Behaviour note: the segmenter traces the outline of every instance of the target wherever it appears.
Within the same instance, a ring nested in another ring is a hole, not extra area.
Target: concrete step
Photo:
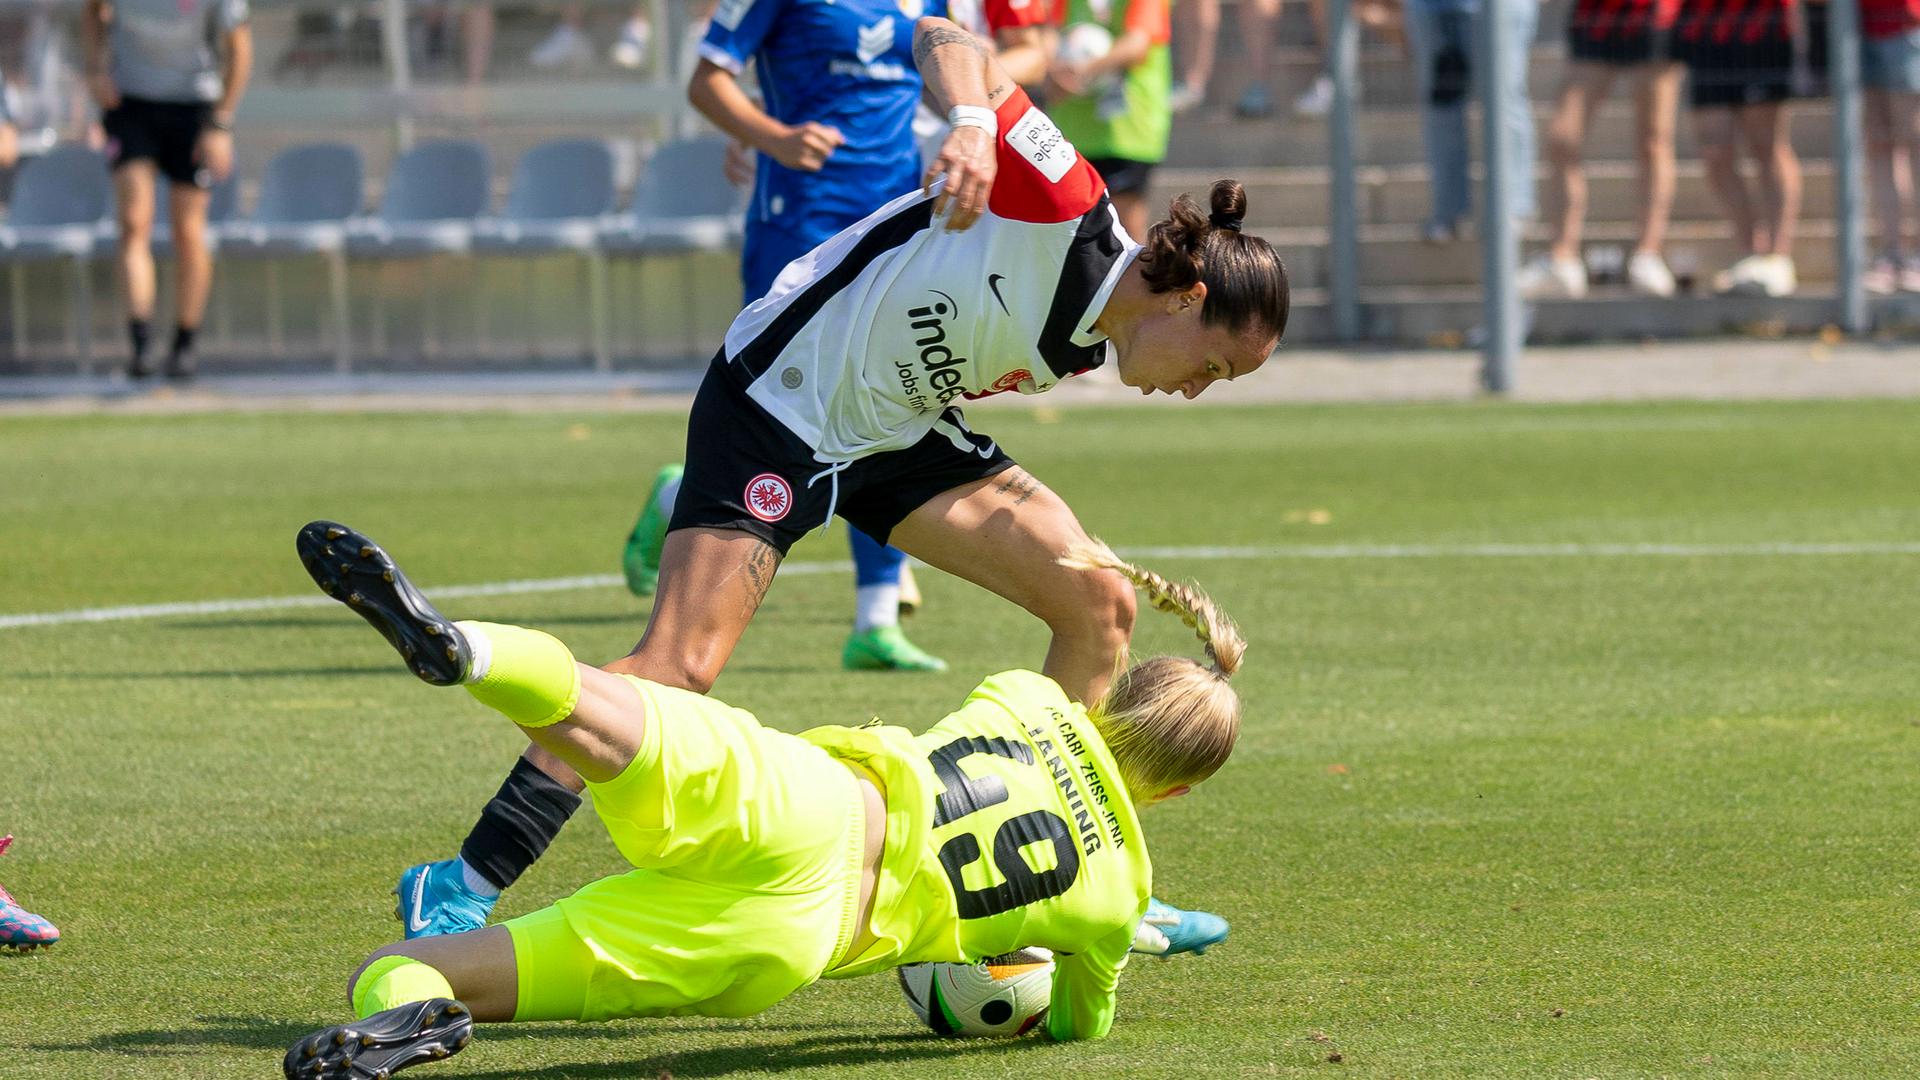
[[[1324,166],[1329,160],[1329,134],[1325,120],[1296,118],[1290,112],[1259,120],[1243,120],[1211,111],[1176,116],[1166,164],[1177,167]],[[1419,110],[1413,107],[1368,107],[1360,110],[1355,127],[1355,161],[1368,165],[1391,166],[1424,164]],[[1592,161],[1631,160],[1635,155],[1632,109],[1629,102],[1616,100],[1602,106],[1586,145],[1587,156]],[[1829,158],[1832,152],[1833,117],[1827,101],[1807,101],[1794,104],[1790,114],[1793,145],[1804,158]],[[1691,124],[1683,116],[1677,130],[1676,150],[1684,159],[1698,156]],[[1535,102],[1536,132],[1543,136],[1549,113],[1547,104]],[[1478,119],[1469,124],[1478,145]]]
[[[1795,296],[1777,299],[1750,297],[1679,297],[1667,300],[1648,299],[1616,287],[1597,291],[1584,300],[1544,301],[1522,307],[1530,344],[1563,344],[1629,340],[1647,341],[1729,334],[1762,337],[1821,333],[1838,321],[1838,301],[1830,290],[1808,289]],[[1450,348],[1477,347],[1484,338],[1484,297],[1474,289],[1373,290],[1363,298],[1360,311],[1364,342],[1372,343]],[[1279,362],[1284,362],[1287,348],[1333,342],[1332,312],[1322,291],[1305,290],[1297,294]],[[1920,294],[1873,299],[1870,309],[1876,335],[1895,340],[1913,340],[1920,331]]]
[[[1422,243],[1416,227],[1394,225],[1363,228],[1359,253],[1361,288],[1456,287],[1476,285],[1482,278],[1480,246],[1470,238],[1439,245]],[[1698,278],[1703,290],[1713,273],[1735,262],[1744,252],[1728,237],[1726,226],[1715,223],[1687,223],[1671,229],[1666,251],[1677,276]],[[1262,232],[1280,254],[1296,288],[1327,288],[1330,270],[1326,230],[1319,228],[1282,228]],[[1830,221],[1803,222],[1795,249],[1796,266],[1802,282],[1831,282],[1835,275],[1834,227]],[[1587,231],[1586,250],[1606,246],[1628,251],[1635,239],[1632,226],[1605,222]],[[1547,240],[1543,229],[1529,230],[1527,251],[1537,250]]]
[[[1213,180],[1229,174],[1245,186],[1248,198],[1248,226],[1256,230],[1327,222],[1330,214],[1328,173],[1324,168],[1181,168],[1157,169],[1151,191],[1152,206],[1159,209],[1179,193],[1190,193],[1203,204]],[[1364,225],[1417,225],[1426,219],[1430,206],[1426,170],[1423,166],[1365,167],[1358,172],[1360,222]],[[1607,161],[1588,165],[1589,207],[1587,218],[1593,224],[1637,221],[1641,200],[1636,166],[1627,162]],[[1722,211],[1706,182],[1703,167],[1696,161],[1680,162],[1672,218],[1677,222],[1722,220]],[[1803,213],[1810,218],[1830,217],[1836,193],[1832,163],[1812,159],[1803,163]],[[1549,174],[1543,165],[1536,172],[1536,190],[1543,192]]]

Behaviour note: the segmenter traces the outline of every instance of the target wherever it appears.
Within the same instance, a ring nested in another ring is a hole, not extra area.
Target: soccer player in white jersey
[[[1286,325],[1290,297],[1284,267],[1268,242],[1241,233],[1245,194],[1233,180],[1214,184],[1211,215],[1183,197],[1140,245],[1121,230],[1100,177],[972,36],[945,19],[928,17],[916,25],[915,58],[929,91],[954,124],[922,191],[899,197],[788,266],[732,326],[691,408],[685,470],[666,539],[654,607],[639,646],[605,669],[704,694],[729,658],[792,543],[838,514],[876,538],[1016,602],[1049,625],[1053,636],[1042,670],[1076,702],[1099,701],[1129,640],[1135,612],[1132,588],[1120,574],[1068,571],[1057,559],[1088,539],[1068,505],[963,421],[960,400],[1009,391],[1037,393],[1106,362],[1139,391],[1196,397],[1216,381],[1248,374],[1266,362]],[[430,925],[450,905],[473,905],[480,926],[499,891],[468,859],[477,839],[522,870],[537,859],[579,805],[583,782],[562,760],[534,745],[487,804],[452,874],[473,896],[423,888],[402,891],[400,911],[410,927]]]

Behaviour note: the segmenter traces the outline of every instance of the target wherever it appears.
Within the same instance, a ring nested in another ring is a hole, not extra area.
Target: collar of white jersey
[[[1107,335],[1093,330],[1093,325],[1101,313],[1107,301],[1123,276],[1144,249],[1144,245],[1133,242],[1121,229],[1116,220],[1115,232],[1124,238],[1125,250],[1110,269],[1089,304],[1070,340],[1073,345],[1085,347],[1106,340]]]

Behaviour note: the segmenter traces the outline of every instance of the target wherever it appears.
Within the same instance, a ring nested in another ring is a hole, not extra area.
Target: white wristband
[[[997,114],[990,108],[980,106],[956,105],[951,107],[947,115],[948,124],[953,128],[974,127],[984,129],[991,137],[998,134]]]

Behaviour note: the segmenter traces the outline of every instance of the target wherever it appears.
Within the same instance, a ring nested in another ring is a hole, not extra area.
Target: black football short
[[[942,413],[942,424],[911,447],[859,457],[837,472],[815,457],[814,451],[747,395],[746,373],[720,356],[712,362],[697,393],[690,413],[685,467],[668,530],[702,527],[736,529],[757,536],[785,555],[795,541],[827,521],[829,510],[882,543],[908,514],[941,493],[1006,470],[1016,464],[989,438],[967,430],[960,409],[949,407]]]
[[[212,172],[195,161],[198,141],[209,120],[212,106],[202,103],[162,102],[124,96],[119,105],[105,112],[101,122],[109,141],[108,154],[112,168],[140,159],[149,159],[170,182],[207,190],[213,186]]]
[[[1090,158],[1089,162],[1101,176],[1110,192],[1116,194],[1145,194],[1150,185],[1155,165],[1151,163],[1121,158]]]

